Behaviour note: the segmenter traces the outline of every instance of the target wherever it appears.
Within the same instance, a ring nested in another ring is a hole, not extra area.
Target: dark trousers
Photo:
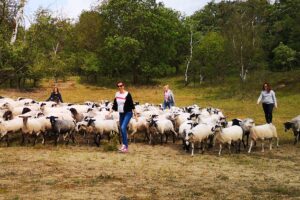
[[[269,124],[270,123],[272,123],[272,114],[274,106],[274,104],[266,104],[264,103],[262,104],[265,115],[266,122]]]
[[[132,117],[133,113],[132,112],[128,112],[124,113],[119,113],[120,129],[121,129],[122,141],[123,145],[125,145],[127,149],[128,148],[127,131],[127,126],[129,122]]]

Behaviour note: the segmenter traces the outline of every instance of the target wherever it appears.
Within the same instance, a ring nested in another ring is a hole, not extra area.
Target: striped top
[[[126,97],[128,94],[128,92],[120,93],[121,92],[116,92],[116,93],[115,97],[117,102],[118,108],[118,112],[120,113],[124,113],[124,107],[126,99]]]

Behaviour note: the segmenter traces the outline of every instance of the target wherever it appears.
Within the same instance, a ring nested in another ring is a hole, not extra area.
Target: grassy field
[[[270,152],[267,148],[264,154],[260,152],[260,142],[254,150],[253,154],[249,155],[244,151],[240,154],[229,155],[226,149],[221,157],[217,157],[217,149],[207,152],[203,155],[197,154],[193,157],[183,151],[179,142],[172,144],[150,146],[141,142],[130,145],[130,153],[125,155],[120,154],[114,151],[109,151],[104,147],[97,148],[86,144],[53,147],[51,144],[22,147],[17,145],[7,148],[2,143],[0,158],[0,199],[145,199],[300,199],[300,143],[294,147],[292,133],[284,133],[282,123],[300,114],[300,97],[299,72],[284,77],[279,74],[272,75],[274,87],[277,95],[279,108],[274,111],[274,123],[278,130],[280,139],[280,147]],[[192,86],[183,88],[179,78],[174,78],[161,81],[155,86],[127,87],[133,96],[135,101],[155,103],[162,103],[162,86],[168,82],[175,94],[177,106],[196,104],[204,107],[209,106],[220,108],[229,119],[251,117],[259,124],[264,123],[264,116],[261,106],[256,105],[256,100],[259,94],[260,85],[266,75],[261,75],[260,80],[254,80],[240,92],[235,92],[237,87],[228,82],[215,86],[206,85],[193,87]],[[104,99],[113,100],[115,89],[78,84],[75,78],[65,82],[58,83],[65,102],[79,103],[89,100],[98,101]],[[45,81],[41,88],[28,92],[21,92],[14,90],[0,90],[0,95],[12,97],[22,96],[42,100],[46,99],[51,92],[52,81]]]

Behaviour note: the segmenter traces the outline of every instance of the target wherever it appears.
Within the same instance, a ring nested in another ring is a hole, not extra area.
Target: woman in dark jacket
[[[133,115],[133,113],[136,119],[135,108],[131,94],[127,91],[125,90],[125,86],[123,82],[118,82],[117,86],[119,90],[120,91],[116,92],[114,101],[112,109],[110,112],[110,114],[114,111],[120,112],[119,113],[119,119],[121,131],[122,139],[122,147],[118,150],[123,153],[127,153],[128,151],[127,129],[127,126],[129,122]]]
[[[61,103],[59,102],[63,103],[62,97],[60,93],[58,88],[55,86],[53,89],[53,91],[50,96],[46,101],[53,101],[57,103]]]

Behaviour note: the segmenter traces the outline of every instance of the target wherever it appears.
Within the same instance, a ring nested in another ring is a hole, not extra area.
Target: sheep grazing
[[[175,137],[177,137],[177,133],[175,132],[173,124],[170,120],[166,119],[157,119],[158,116],[157,115],[153,115],[150,119],[147,119],[147,121],[149,124],[149,128],[154,128],[154,132],[152,131],[150,131],[150,139],[149,141],[150,145],[153,141],[152,142],[153,136],[153,134],[159,134],[161,137],[161,145],[163,142],[163,136],[165,135],[166,138],[165,143],[167,143],[169,134],[173,134],[173,143],[175,143]]]
[[[23,126],[23,122],[20,118],[16,118],[9,121],[0,121],[0,141],[1,141],[5,138],[6,138],[7,146],[9,145],[9,138],[8,133],[13,133],[17,132],[21,130]]]
[[[298,142],[300,138],[300,115],[294,118],[290,121],[284,123],[285,131],[286,133],[289,129],[293,129],[292,130],[294,134],[295,140],[294,139],[294,144],[295,146]]]
[[[248,153],[251,153],[251,149],[253,145],[254,142],[259,139],[262,140],[262,152],[264,152],[264,141],[265,139],[269,139],[270,141],[270,150],[272,150],[272,139],[275,138],[276,138],[277,142],[277,148],[279,145],[279,139],[277,135],[277,131],[275,126],[272,124],[268,124],[256,126],[253,124],[250,128],[250,135],[251,141]]]
[[[47,117],[45,118],[49,119],[51,124],[52,130],[55,134],[55,145],[57,145],[57,143],[59,140],[59,136],[62,135],[65,142],[68,137],[72,139],[73,143],[77,142],[74,134],[76,123],[75,121],[67,120],[59,120],[58,117],[52,116],[49,117]],[[69,140],[68,138],[66,145],[67,143],[68,145]]]
[[[119,134],[119,130],[117,122],[114,120],[105,120],[90,118],[88,121],[87,127],[88,132],[96,134],[95,135],[95,142],[98,147],[100,146],[100,142],[101,138],[106,133],[109,141],[112,133],[113,135],[114,133]],[[90,127],[93,127],[91,130]]]
[[[82,113],[78,113],[76,109],[74,108],[70,108],[70,110],[72,114],[72,116],[76,122],[80,122],[81,121],[84,119],[84,115]]]
[[[229,152],[230,153],[231,153],[231,149],[230,149],[232,142],[237,142],[238,144],[236,148],[238,153],[239,151],[240,153],[240,144],[242,140],[243,136],[243,131],[241,127],[235,125],[227,128],[222,128],[221,126],[217,126],[215,129],[215,142],[216,140],[219,144],[220,149],[219,150],[219,156],[221,155],[222,147],[223,144],[228,144]]]
[[[5,112],[2,117],[4,117],[2,118],[6,121],[12,120],[13,119],[13,115],[12,111],[9,110],[5,111]]]
[[[185,139],[186,144],[188,147],[191,143],[192,152],[191,150],[191,156],[195,155],[194,154],[194,147],[195,143],[201,144],[202,148],[202,153],[204,153],[205,147],[205,145],[210,136],[213,136],[214,126],[215,125],[199,124],[193,128],[188,132],[187,133]],[[200,152],[200,147],[199,150]]]
[[[130,133],[130,141],[133,137],[134,143],[135,141],[135,134],[138,132],[144,132],[145,134],[145,139],[147,138],[149,141],[149,125],[145,117],[138,117],[137,120],[133,119],[131,119],[128,125],[128,130]]]
[[[37,138],[40,134],[41,134],[43,138],[43,142],[42,142],[44,145],[45,137],[44,139],[45,128],[39,120],[35,119],[28,119],[32,117],[30,116],[20,116],[18,117],[23,119],[22,136],[22,144],[24,143],[25,135],[29,136],[33,136],[34,138],[33,145],[35,145]]]

